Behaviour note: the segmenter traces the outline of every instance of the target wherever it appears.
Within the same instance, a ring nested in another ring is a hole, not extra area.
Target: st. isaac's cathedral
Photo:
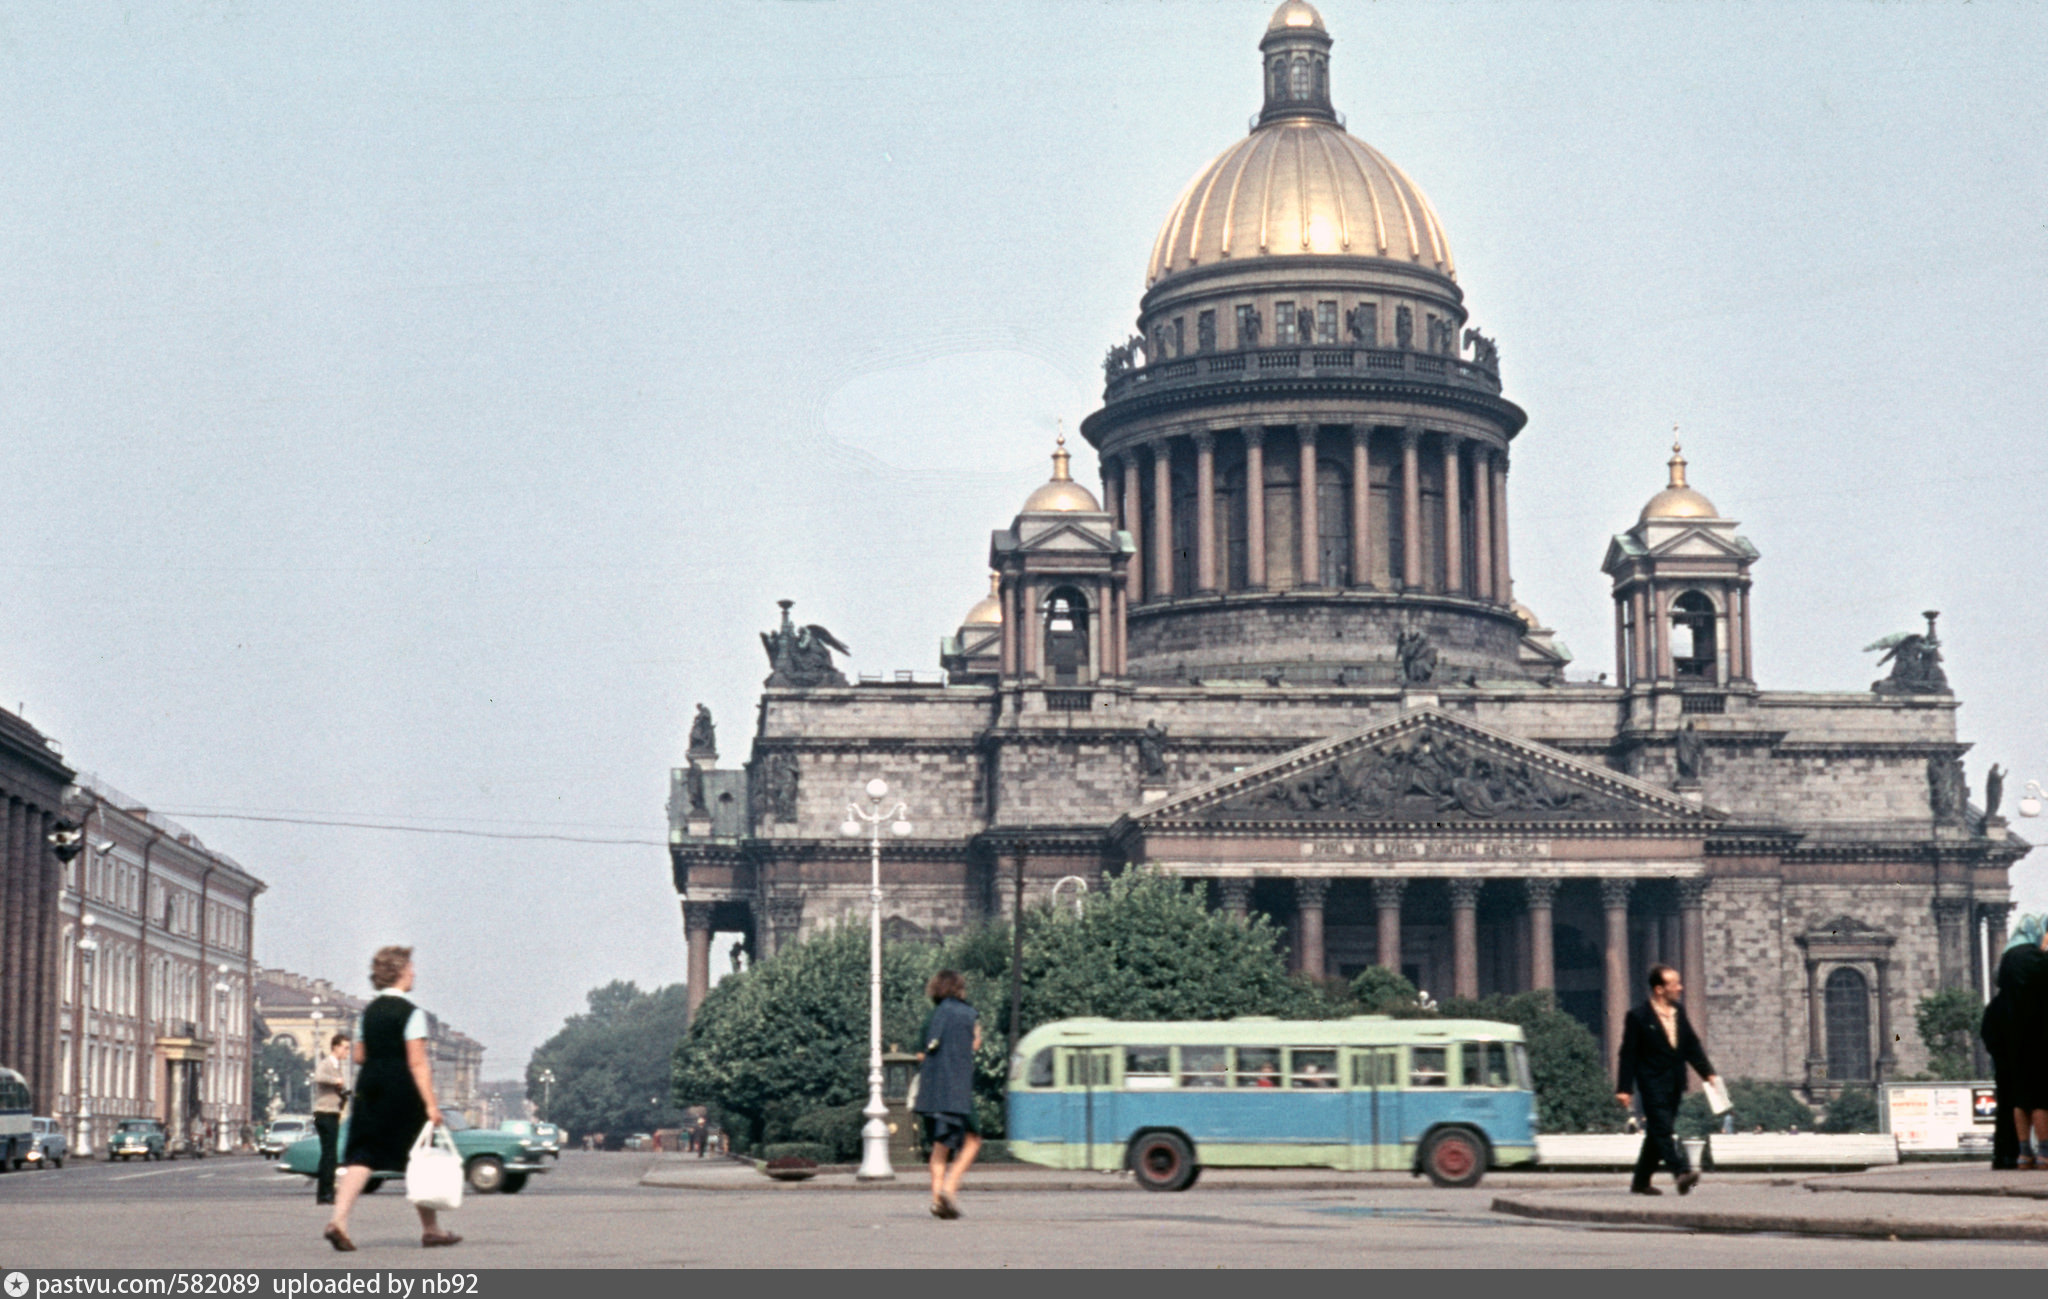
[[[1447,236],[1425,195],[1393,162],[1346,131],[1330,100],[1330,34],[1308,3],[1286,0],[1259,41],[1264,105],[1248,137],[1224,150],[1171,205],[1152,245],[1136,335],[1108,352],[1102,405],[1080,428],[1104,466],[1101,495],[1069,476],[1067,452],[990,543],[991,589],[941,643],[944,684],[844,679],[830,634],[783,609],[748,761],[723,770],[703,713],[671,798],[673,874],[683,902],[691,995],[708,987],[711,934],[736,931],[762,956],[821,926],[868,913],[868,844],[840,835],[849,800],[875,775],[916,811],[914,835],[885,845],[886,932],[901,939],[949,933],[1135,864],[1199,881],[1217,908],[1272,917],[1299,971],[1341,977],[1381,963],[1437,995],[1547,989],[1613,1047],[1649,964],[1677,966],[1722,1073],[1785,1081],[1816,1095],[1926,1067],[1912,1011],[1931,990],[1978,986],[2005,937],[2009,868],[2028,848],[1968,793],[1935,615],[1890,646],[1882,680],[1835,693],[1773,692],[1753,655],[1750,595],[1758,553],[1688,475],[1679,449],[1633,525],[1605,543],[1616,642],[1612,682],[1566,681],[1567,652],[1514,597],[1508,501],[1512,444],[1527,416],[1504,395],[1494,342],[1470,327]]]

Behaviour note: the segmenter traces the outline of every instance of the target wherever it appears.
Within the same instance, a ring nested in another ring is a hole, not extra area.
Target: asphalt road
[[[1195,1189],[1180,1195],[1151,1195],[1126,1184],[1099,1191],[986,1191],[963,1196],[963,1220],[942,1223],[928,1216],[919,1184],[906,1178],[900,1190],[715,1192],[644,1188],[636,1184],[650,1156],[571,1152],[518,1196],[475,1196],[447,1220],[467,1238],[456,1249],[422,1252],[416,1219],[395,1186],[363,1201],[353,1224],[359,1252],[338,1256],[318,1237],[326,1213],[312,1203],[310,1183],[249,1157],[152,1164],[71,1164],[59,1171],[0,1175],[0,1270],[85,1266],[198,1268],[366,1266],[451,1268],[769,1266],[1183,1267],[1346,1266],[1493,1267],[1640,1267],[1649,1248],[1663,1267],[2038,1267],[2048,1262],[2048,1246],[1981,1242],[1896,1242],[1780,1236],[1738,1236],[1545,1224],[1504,1217],[1487,1208],[1501,1176],[1469,1191],[1440,1191],[1399,1176],[1353,1191]]]

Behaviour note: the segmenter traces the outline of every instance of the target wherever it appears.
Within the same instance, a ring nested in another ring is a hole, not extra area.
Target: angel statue
[[[1949,686],[1941,662],[1940,644],[1935,628],[1938,611],[1926,611],[1927,633],[1896,633],[1882,638],[1865,647],[1865,652],[1884,651],[1877,664],[1881,667],[1888,662],[1893,665],[1889,676],[1872,683],[1872,691],[1882,695],[1948,694]]]
[[[789,614],[794,601],[784,599],[777,602],[782,611],[782,623],[778,631],[760,634],[771,664],[771,674],[764,684],[771,687],[845,686],[846,678],[834,665],[832,653],[850,654],[851,650],[820,625],[812,624],[797,629]]]

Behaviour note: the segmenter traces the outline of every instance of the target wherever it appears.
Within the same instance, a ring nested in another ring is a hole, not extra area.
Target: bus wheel
[[[1434,1185],[1441,1187],[1470,1187],[1479,1183],[1486,1167],[1486,1152],[1481,1139],[1467,1129],[1447,1128],[1434,1133],[1426,1143],[1422,1152],[1423,1169]]]
[[[1139,1137],[1132,1144],[1129,1162],[1138,1183],[1149,1191],[1182,1191],[1193,1183],[1198,1171],[1191,1149],[1183,1138],[1171,1132],[1152,1132]]]

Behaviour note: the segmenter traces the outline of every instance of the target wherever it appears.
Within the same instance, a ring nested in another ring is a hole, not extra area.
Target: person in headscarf
[[[1998,964],[1995,981],[1996,991],[1983,1016],[1979,1034],[1993,1059],[1998,1119],[1994,1129],[1993,1168],[2048,1168],[2048,951],[2048,915],[2028,914],[2018,918]]]

